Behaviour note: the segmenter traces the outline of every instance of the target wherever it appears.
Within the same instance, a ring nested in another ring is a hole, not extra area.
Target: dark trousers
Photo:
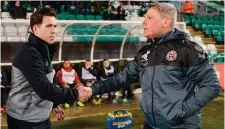
[[[51,129],[51,126],[50,119],[48,119],[42,122],[35,122],[37,123],[22,121],[23,120],[18,120],[12,117],[7,114],[7,117],[8,129]]]
[[[128,99],[132,98],[133,94],[131,88],[129,86],[128,88],[124,88],[123,91],[122,98],[128,98]]]
[[[5,88],[1,88],[1,106],[2,108],[5,104],[5,97],[6,93]]]

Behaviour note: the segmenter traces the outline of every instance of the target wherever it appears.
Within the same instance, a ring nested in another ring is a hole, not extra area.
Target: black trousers
[[[7,114],[7,117],[8,129],[51,129],[51,126],[50,119],[48,119],[42,122],[35,122],[37,123],[22,121],[23,120],[18,120],[12,117]]]

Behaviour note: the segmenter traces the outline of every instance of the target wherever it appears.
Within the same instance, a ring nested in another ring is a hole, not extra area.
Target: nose
[[[144,25],[146,24],[145,19],[142,21],[143,26]]]
[[[52,32],[51,30],[52,34],[55,34],[56,30],[56,28],[54,27],[52,27]]]

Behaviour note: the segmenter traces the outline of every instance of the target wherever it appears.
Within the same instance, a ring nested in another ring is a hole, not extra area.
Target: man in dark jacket
[[[43,8],[38,10],[31,15],[30,21],[30,25],[33,33],[30,34],[28,41],[21,46],[17,52],[13,60],[12,65],[12,75],[11,88],[7,102],[7,110],[6,108],[7,115],[8,129],[30,129],[34,128],[43,129],[50,129],[51,127],[49,116],[53,106],[53,103],[57,104],[61,104],[66,103],[73,104],[76,100],[82,96],[82,91],[78,91],[75,89],[61,88],[53,83],[53,78],[55,74],[51,64],[55,48],[54,41],[55,41],[56,15],[54,9],[50,8]],[[55,110],[57,118],[60,120],[64,118],[64,113],[61,107],[57,106],[54,110]]]
[[[117,75],[104,81],[93,84],[91,88],[84,87],[88,92],[92,92],[93,95],[105,93],[117,90],[124,87],[128,83],[139,80],[142,90],[142,98],[140,106],[145,115],[146,121],[144,127],[146,129],[201,129],[201,109],[208,103],[218,96],[221,90],[220,85],[215,70],[209,62],[207,55],[199,45],[189,40],[185,33],[173,28],[175,23],[177,14],[176,9],[172,4],[166,3],[156,3],[151,5],[145,16],[143,23],[144,25],[144,34],[149,40],[149,44],[141,49],[139,51],[133,62],[129,63],[127,67]]]

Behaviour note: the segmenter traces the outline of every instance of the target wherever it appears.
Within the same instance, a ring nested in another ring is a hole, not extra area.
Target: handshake
[[[84,84],[79,83],[76,85],[76,89],[78,90],[78,99],[80,102],[84,102],[88,100],[92,95],[92,91],[91,87],[86,87],[82,85]]]

